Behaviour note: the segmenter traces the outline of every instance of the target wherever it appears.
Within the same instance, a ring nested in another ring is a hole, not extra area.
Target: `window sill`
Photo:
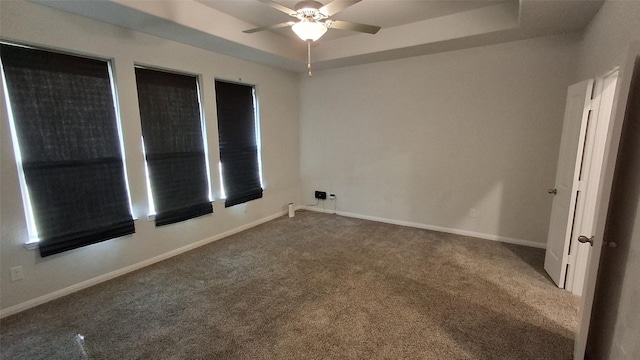
[[[24,243],[24,247],[28,250],[35,250],[39,248],[39,242],[37,241],[29,241],[31,242]],[[154,214],[150,214],[146,216],[147,221],[154,221],[156,217],[156,215]],[[134,216],[134,221],[136,221],[140,218]],[[214,201],[211,201],[212,206],[214,203]]]
[[[146,216],[147,221],[154,221],[156,218],[156,214],[154,213],[155,214],[150,214]],[[211,205],[213,206],[215,201],[210,201]]]

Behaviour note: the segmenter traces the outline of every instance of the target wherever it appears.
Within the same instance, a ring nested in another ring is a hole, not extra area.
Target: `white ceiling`
[[[504,0],[500,1],[462,0],[364,0],[331,17],[334,19],[381,26],[381,30],[375,35],[331,29],[312,47],[313,68],[324,69],[387,60],[555,34],[578,31],[584,28],[602,5],[602,0]],[[31,0],[43,5],[225,54],[293,71],[304,71],[306,67],[306,44],[295,36],[290,28],[246,34],[242,30],[280,23],[291,20],[287,15],[256,0],[56,0]],[[294,9],[297,0],[281,0],[277,2]],[[326,5],[331,0],[319,0]]]

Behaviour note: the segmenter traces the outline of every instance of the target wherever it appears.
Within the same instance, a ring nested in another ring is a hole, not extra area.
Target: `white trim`
[[[18,177],[22,198],[24,213],[27,227],[28,239],[28,243],[37,243],[39,239],[29,193],[22,164],[21,151],[18,139],[15,122],[13,116],[12,103],[10,100],[10,95],[2,62],[0,60],[0,68],[2,84],[2,88],[5,100],[10,130],[14,152]]]
[[[139,216],[134,211],[131,193],[129,178],[127,170],[127,165],[123,131],[122,126],[121,108],[119,98],[114,69],[114,58],[106,61],[109,77],[109,81],[116,120],[118,135],[118,139],[120,147],[123,176],[125,181],[125,187],[130,214],[134,217]]]
[[[313,207],[308,206],[306,210],[317,212],[335,214],[342,216],[387,223],[397,225],[405,226],[422,229],[435,231],[453,234],[478,238],[495,241],[544,249],[546,248],[546,244],[529,240],[520,239],[490,234],[481,233],[465,230],[443,227],[432,225],[405,221],[358,214],[340,211],[325,211],[321,208]],[[305,209],[305,206],[298,206],[298,209]]]
[[[208,199],[212,202],[214,201],[213,194],[213,188],[212,184],[210,162],[208,141],[206,127],[206,120],[204,107],[203,103],[204,99],[201,88],[203,88],[204,78],[203,74],[196,77],[196,87],[199,107],[201,128],[201,136],[203,140],[203,149],[205,157],[205,162],[207,175],[208,195]]]
[[[280,217],[288,213],[288,211],[282,211],[266,217],[213,236],[190,244],[185,246],[125,267],[99,276],[35,298],[4,309],[0,310],[0,319],[23,311],[81,290],[115,278],[164,260],[232,235]]]

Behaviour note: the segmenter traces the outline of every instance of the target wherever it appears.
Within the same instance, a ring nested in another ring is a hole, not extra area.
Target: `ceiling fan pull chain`
[[[311,53],[310,49],[311,45],[311,40],[307,40],[308,48],[308,76],[311,77],[312,77],[311,66]]]

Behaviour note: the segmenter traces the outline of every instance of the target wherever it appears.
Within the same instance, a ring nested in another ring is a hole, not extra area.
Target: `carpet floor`
[[[571,359],[576,325],[578,298],[554,286],[543,270],[544,250],[321,213],[299,212],[294,218],[283,217],[126,275],[3,319],[0,324],[0,355],[2,359],[444,359]]]

